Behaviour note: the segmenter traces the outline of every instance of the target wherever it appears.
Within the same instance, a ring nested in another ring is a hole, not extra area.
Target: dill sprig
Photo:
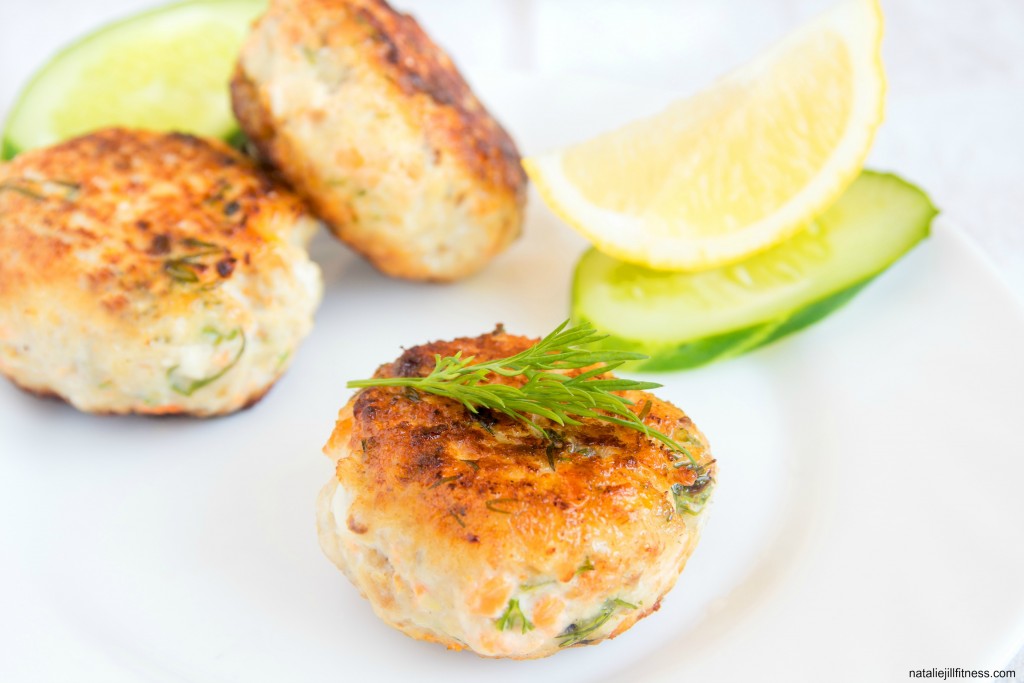
[[[475,356],[463,357],[461,352],[451,356],[435,355],[435,368],[425,377],[374,378],[347,382],[348,388],[387,387],[406,387],[459,401],[473,415],[483,408],[499,412],[529,425],[542,434],[548,434],[536,421],[537,417],[545,418],[561,426],[581,424],[582,419],[593,419],[636,430],[695,461],[689,451],[671,437],[645,424],[643,418],[649,409],[646,405],[641,417],[631,410],[632,401],[614,392],[648,390],[663,386],[659,383],[603,376],[628,361],[645,359],[644,354],[622,351],[589,349],[585,347],[605,338],[587,322],[570,328],[567,320],[536,344],[513,356],[475,363]],[[503,377],[523,377],[527,381],[520,387],[489,381],[495,375]],[[573,377],[564,371],[589,368]]]

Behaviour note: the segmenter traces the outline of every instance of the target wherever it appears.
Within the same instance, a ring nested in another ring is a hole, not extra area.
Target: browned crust
[[[241,270],[261,266],[261,258],[273,252],[270,221],[288,215],[297,220],[305,211],[302,202],[238,152],[221,143],[178,133],[165,134],[115,128],[91,133],[45,149],[28,151],[0,169],[0,245],[10,258],[0,259],[0,305],[19,290],[66,281],[69,291],[81,291],[83,304],[115,317],[133,318],[130,302],[142,299],[153,304],[151,311],[167,313],[167,307],[184,306]],[[183,287],[170,267],[186,256],[189,262],[180,265],[193,286]],[[88,262],[77,257],[87,250],[99,257]],[[274,225],[290,224],[279,220]]]
[[[413,17],[396,11],[384,0],[274,0],[267,14],[302,18],[314,24],[308,30],[318,32],[316,39],[327,45],[359,46],[362,56],[374,64],[376,72],[394,86],[392,94],[409,102],[403,109],[424,131],[436,154],[447,154],[460,161],[470,175],[486,186],[507,192],[521,205],[525,200],[526,177],[517,146],[509,134],[476,97],[449,56],[429,38]],[[232,100],[236,116],[263,156],[277,164],[282,163],[275,153],[275,132],[268,108],[257,88],[239,65],[231,82]]]
[[[233,76],[229,84],[234,114],[244,127],[246,137],[255,148],[260,159],[276,165],[281,164],[274,156],[274,144],[275,130],[272,122],[267,114],[269,110],[263,101],[257,88],[240,64],[236,64]]]
[[[364,500],[353,507],[356,526],[366,527],[359,505],[376,520],[414,526],[429,542],[451,547],[451,552],[502,567],[514,562],[546,569],[567,582],[588,556],[600,570],[578,576],[579,590],[600,594],[615,589],[643,570],[644,558],[657,558],[666,536],[685,534],[685,522],[675,513],[667,495],[673,484],[692,485],[697,475],[664,446],[636,431],[592,420],[571,428],[547,424],[555,439],[546,439],[501,413],[482,411],[474,416],[456,401],[400,388],[362,389],[343,411],[326,452],[349,451],[353,455],[337,460],[337,477],[346,490],[359,491]],[[379,367],[377,377],[423,376],[434,367],[434,354],[449,355],[459,352],[482,360],[506,357],[537,341],[496,331],[479,337],[432,343],[408,349],[395,362]],[[646,424],[686,440],[694,457],[716,471],[703,437],[683,411],[645,392],[630,392],[637,413],[650,401]],[[603,536],[616,551],[605,555],[593,554],[594,540]]]
[[[32,388],[20,382],[11,376],[7,376],[7,378],[15,388],[38,399],[45,400],[51,400],[66,403],[68,402],[64,397],[49,389]]]
[[[425,110],[429,136],[435,141],[435,147],[455,153],[478,178],[495,186],[507,188],[518,195],[525,187],[526,177],[520,162],[520,155],[513,140],[476,97],[449,56],[431,40],[412,16],[395,11],[385,0],[354,0],[347,3],[354,13],[355,20],[365,27],[373,41],[371,53],[380,68],[397,86],[402,93],[412,99],[427,98],[432,106]]]

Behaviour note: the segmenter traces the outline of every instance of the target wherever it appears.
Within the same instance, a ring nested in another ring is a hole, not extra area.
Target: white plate
[[[478,278],[453,286],[426,286],[385,279],[323,236],[313,252],[324,267],[328,290],[316,329],[282,382],[255,408],[229,418],[208,421],[95,417],[0,386],[0,681],[407,681],[564,683],[568,681],[905,680],[909,669],[937,667],[992,668],[1004,666],[1024,638],[1024,544],[1014,543],[1024,519],[1024,435],[1019,418],[1024,380],[1024,316],[978,255],[958,233],[941,223],[932,237],[838,313],[812,329],[743,358],[693,372],[663,375],[663,395],[687,410],[708,435],[721,467],[720,486],[703,542],[662,610],[614,641],[532,662],[490,661],[412,640],[385,626],[318,549],[313,522],[314,495],[332,472],[320,449],[348,392],[343,383],[398,355],[401,345],[484,332],[501,320],[513,331],[541,335],[566,316],[570,269],[585,245],[533,198],[525,238]],[[594,84],[491,75],[476,82],[528,151],[583,136],[661,102]]]

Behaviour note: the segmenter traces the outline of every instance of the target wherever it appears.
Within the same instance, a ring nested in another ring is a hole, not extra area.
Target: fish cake
[[[0,372],[27,391],[62,398],[84,412],[213,415],[235,411],[262,398],[287,367],[295,349],[310,330],[322,290],[320,271],[304,250],[317,225],[298,197],[227,145],[187,135],[108,129],[21,154],[0,170]]]
[[[454,400],[398,387],[371,387],[357,392],[342,410],[324,452],[336,462],[336,472],[318,498],[318,533],[324,553],[344,572],[385,622],[413,637],[491,657],[534,658],[619,635],[659,607],[663,596],[675,583],[696,545],[717,471],[703,435],[680,409],[645,392],[625,392],[645,424],[672,436],[689,451],[695,463],[639,431],[591,419],[573,427],[545,423],[547,436],[505,415],[484,410],[474,415]],[[496,331],[488,335],[414,347],[377,371],[376,377],[425,376],[434,368],[434,354],[474,356],[481,361],[511,356],[537,341]],[[501,380],[521,384],[521,377]]]
[[[258,20],[243,47],[232,84],[233,108],[245,132],[258,149],[308,202],[336,235],[387,275],[419,280],[452,281],[477,272],[519,235],[523,219],[526,179],[515,143],[475,96],[450,59],[409,16],[397,13],[384,0],[272,0],[268,12]]]

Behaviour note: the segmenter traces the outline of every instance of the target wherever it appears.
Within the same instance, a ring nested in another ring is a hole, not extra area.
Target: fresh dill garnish
[[[663,386],[658,383],[603,376],[628,361],[644,359],[645,355],[631,352],[589,349],[585,347],[605,338],[587,322],[570,328],[567,320],[536,344],[510,357],[474,363],[475,356],[463,357],[461,352],[451,356],[435,355],[435,366],[428,376],[377,378],[349,381],[348,388],[387,387],[407,387],[459,401],[472,415],[483,409],[497,411],[529,425],[543,435],[547,432],[537,423],[536,418],[544,418],[561,426],[581,424],[581,419],[594,419],[633,429],[659,441],[673,451],[685,454],[694,462],[692,455],[671,437],[647,425],[630,409],[634,402],[613,392],[649,390]],[[522,376],[526,382],[520,387],[488,381],[491,375],[509,378]],[[588,368],[573,377],[563,371]],[[549,463],[554,470],[554,452],[548,452]]]
[[[505,611],[495,622],[496,627],[501,631],[509,630],[515,627],[517,623],[520,625],[521,631],[524,634],[534,629],[534,625],[529,620],[523,612],[517,599],[510,599]]]
[[[596,570],[588,555],[585,559],[584,563],[579,566],[576,571],[574,575],[578,575],[584,572],[591,571]]]
[[[632,604],[617,598],[606,600],[600,610],[594,617],[571,624],[557,637],[559,641],[559,647],[566,647],[587,642],[600,628],[609,621],[619,608],[637,609],[637,605]]]

